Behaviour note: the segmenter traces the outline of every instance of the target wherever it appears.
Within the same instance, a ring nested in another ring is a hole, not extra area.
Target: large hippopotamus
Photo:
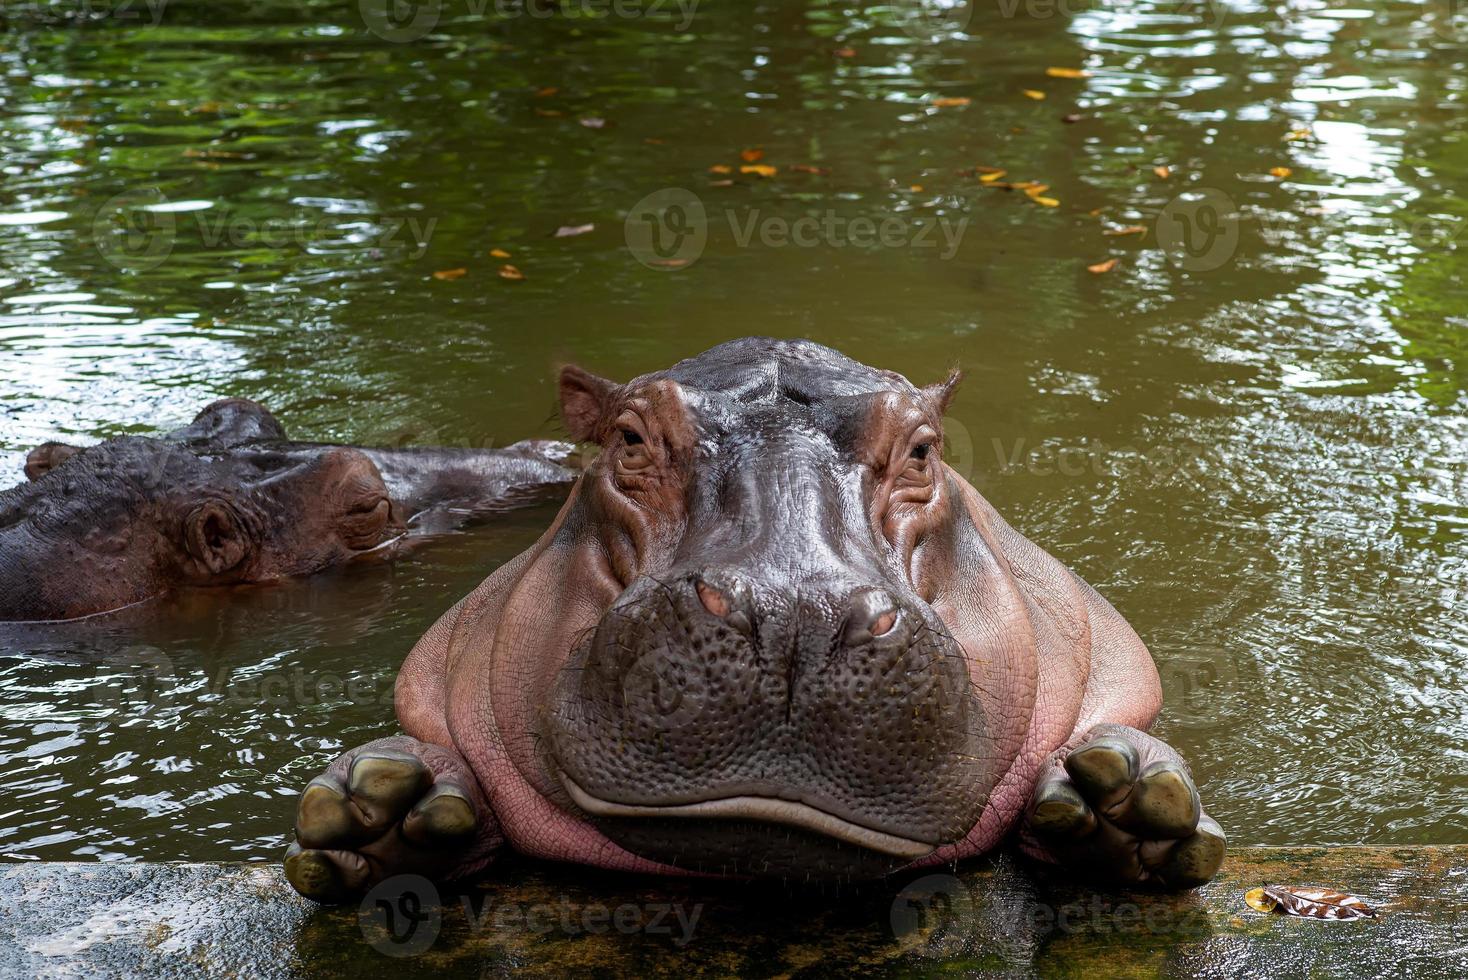
[[[1187,765],[1170,746],[1146,733],[1161,707],[1159,676],[1142,641],[1108,602],[1070,570],[1010,527],[944,459],[943,418],[958,377],[922,388],[812,342],[744,338],[621,385],[569,366],[559,378],[563,420],[574,438],[601,446],[544,536],[442,616],[410,653],[397,680],[396,713],[405,734],[351,748],[304,788],[284,871],[296,890],[319,901],[345,901],[402,872],[448,882],[482,874],[498,850],[631,872],[848,881],[985,853],[1012,835],[1030,856],[1112,884],[1182,889],[1208,881],[1223,860],[1225,834],[1204,812]]]
[[[371,448],[291,441],[269,410],[246,399],[225,399],[206,407],[190,425],[158,438],[120,437],[84,449],[50,442],[30,452],[24,469],[30,482],[0,493],[0,621],[66,620],[118,610],[187,586],[257,583],[313,573],[360,557],[390,555],[418,530],[438,531],[480,515],[539,499],[548,489],[568,487],[576,474],[561,463],[574,447],[550,441],[522,442],[503,449]]]

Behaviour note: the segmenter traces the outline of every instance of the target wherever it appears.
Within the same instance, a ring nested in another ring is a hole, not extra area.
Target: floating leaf
[[[1031,200],[1045,207],[1058,207],[1061,202],[1057,199],[1050,197],[1032,195]]]
[[[1247,891],[1244,899],[1250,907],[1263,912],[1273,912],[1302,917],[1329,920],[1346,920],[1376,916],[1376,911],[1358,897],[1328,889],[1307,888],[1291,886],[1269,885]]]
[[[940,97],[933,100],[931,104],[935,107],[939,108],[958,107],[970,105],[971,99],[967,97]]]
[[[504,279],[514,281],[519,281],[525,278],[524,274],[515,266],[510,264],[505,264],[500,267],[497,274]]]
[[[644,143],[652,145],[662,145],[666,142],[664,139],[655,137],[644,137]]]
[[[735,182],[731,179],[725,179],[713,180],[709,182],[708,187],[726,187],[733,186]]]
[[[811,174],[821,176],[829,175],[830,171],[828,168],[818,166],[801,164],[795,164],[788,167],[791,171]]]
[[[1299,126],[1292,129],[1284,138],[1287,141],[1297,141],[1314,139],[1314,133],[1308,126]]]
[[[854,48],[848,47],[843,47],[837,49],[833,52],[834,56],[842,58],[851,58],[856,56],[856,52]]]
[[[1048,189],[1050,185],[1032,181],[1016,183],[1014,187],[1022,190],[1029,196],[1034,197],[1041,194]]]
[[[1051,77],[1069,79],[1082,79],[1092,77],[1092,73],[1083,69],[1079,69],[1063,67],[1047,67],[1046,74]]]
[[[1046,93],[1040,90],[1028,89],[1023,89],[1022,94],[1033,100],[1040,101],[1046,99]]]
[[[581,126],[592,129],[600,129],[605,127],[607,121],[603,118],[597,117],[584,117],[578,120]]]
[[[554,234],[554,237],[571,237],[581,235],[593,231],[596,226],[592,223],[574,226],[562,226],[558,228]]]
[[[558,87],[554,86],[548,86],[540,89],[535,92],[535,97],[547,97],[555,95],[560,91]]]
[[[741,150],[740,155],[742,160],[747,163],[755,163],[762,159],[766,152],[761,148],[750,148]]]
[[[988,172],[980,173],[979,180],[984,183],[992,183],[1001,179],[1007,174],[1007,171],[1000,169],[995,169]]]
[[[979,165],[973,169],[980,174],[1002,174],[1006,172],[1003,168]]]
[[[1270,169],[1269,173],[1276,178],[1288,178],[1292,173],[1292,169],[1284,166],[1277,166]]]
[[[729,165],[716,164],[708,168],[709,173],[722,174],[727,174],[732,173],[732,169]]]
[[[447,281],[459,279],[467,274],[467,269],[463,267],[436,271],[432,273],[433,278],[442,281]]]
[[[689,264],[690,260],[678,258],[658,258],[649,260],[649,264],[660,267],[673,269],[680,268]]]
[[[1088,272],[1098,275],[1107,273],[1114,269],[1119,262],[1119,259],[1114,257],[1098,263],[1089,265],[1087,267]]]
[[[909,188],[911,192],[918,193],[922,192],[924,190],[923,185],[917,184],[912,184]]]
[[[1170,178],[1172,173],[1169,167],[1165,165],[1154,166],[1153,171],[1156,176],[1162,180],[1166,180]]]
[[[755,174],[762,177],[773,177],[778,171],[777,167],[761,164],[754,164],[752,165],[744,165],[739,168],[740,174]]]
[[[500,248],[494,248],[489,253],[491,257],[502,259],[506,259],[511,257],[511,253]]]
[[[1084,118],[1081,114],[1072,113],[1061,117],[1061,122],[1068,124],[1072,124],[1080,122]]]
[[[1114,237],[1141,234],[1145,234],[1147,230],[1146,226],[1138,225],[1129,225],[1123,227],[1112,229],[1107,229],[1103,231],[1103,235]]]

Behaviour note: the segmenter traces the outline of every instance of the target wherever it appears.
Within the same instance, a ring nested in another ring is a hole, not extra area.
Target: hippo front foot
[[[299,799],[294,842],[284,857],[286,878],[303,896],[325,903],[355,900],[380,882],[399,874],[416,874],[444,883],[482,871],[503,841],[493,814],[468,764],[452,750],[403,736],[381,739],[348,751],[308,784]]]
[[[1204,885],[1217,873],[1225,853],[1226,839],[1221,827],[1202,810],[1199,794],[1185,762],[1171,746],[1137,729],[1104,723],[1089,730],[1084,740],[1062,759],[1053,757],[1036,783],[1023,828],[1027,850],[1038,857],[1111,885],[1183,889]]]

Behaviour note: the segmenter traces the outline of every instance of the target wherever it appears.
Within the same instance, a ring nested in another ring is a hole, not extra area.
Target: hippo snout
[[[832,579],[794,584],[767,581],[736,567],[708,566],[635,582],[576,649],[561,675],[548,724],[551,761],[572,805],[623,847],[655,860],[725,873],[860,878],[885,873],[961,838],[975,823],[984,803],[971,789],[988,783],[982,721],[963,653],[931,608],[886,582]]]

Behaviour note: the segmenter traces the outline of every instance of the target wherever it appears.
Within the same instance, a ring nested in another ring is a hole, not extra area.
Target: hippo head
[[[251,439],[270,437],[279,427],[264,409],[238,399],[210,405],[190,426],[163,438],[121,437],[83,450],[51,443],[32,452],[26,466],[32,481],[0,494],[0,620],[58,620],[107,612],[163,594],[178,586],[252,583],[311,572],[380,546],[403,530],[380,473],[367,455],[350,447],[248,444]]]
[[[963,480],[943,463],[943,414],[958,377],[924,388],[815,344],[753,338],[734,342],[621,386],[568,366],[560,378],[563,415],[574,436],[600,445],[537,560],[563,577],[560,603],[540,602],[541,624],[518,622],[515,631],[567,646],[559,654],[527,652],[524,664],[561,663],[543,694],[531,781],[551,801],[627,851],[660,864],[722,874],[838,879],[883,874],[958,841],[974,828],[996,783],[1014,757],[1027,722],[1025,671],[1006,669],[1013,626],[1024,618],[1000,595],[985,609],[958,597],[979,548]]]

